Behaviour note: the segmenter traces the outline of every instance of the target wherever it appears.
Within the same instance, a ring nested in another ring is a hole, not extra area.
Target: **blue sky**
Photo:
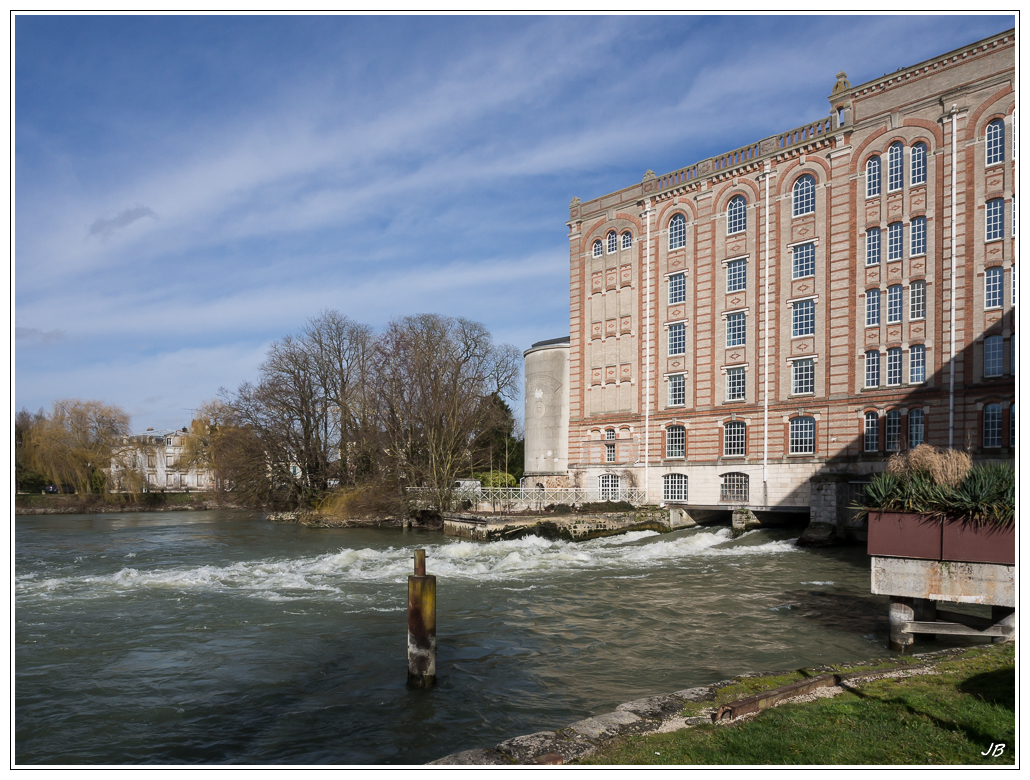
[[[245,380],[254,380],[268,344],[299,329],[322,310],[333,309],[378,328],[395,317],[427,311],[483,321],[497,340],[519,346],[568,333],[568,203],[574,195],[585,200],[638,182],[647,168],[661,174],[829,114],[828,95],[841,68],[855,85],[1014,26],[1014,16],[596,17],[80,17],[23,15],[15,18],[15,408],[37,409],[61,398],[101,399],[124,407],[136,428],[188,425],[192,408]]]

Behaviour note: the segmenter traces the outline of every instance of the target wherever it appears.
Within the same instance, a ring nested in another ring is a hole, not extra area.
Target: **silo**
[[[568,487],[569,379],[570,338],[566,336],[534,343],[525,353],[525,476],[523,484],[526,488],[545,487]]]

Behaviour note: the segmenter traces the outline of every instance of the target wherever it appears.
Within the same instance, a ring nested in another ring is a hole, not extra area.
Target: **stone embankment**
[[[655,507],[642,507],[633,511],[602,513],[580,513],[564,515],[484,515],[449,513],[443,516],[444,534],[485,541],[491,541],[520,538],[529,535],[535,535],[554,540],[581,541],[601,537],[623,534],[631,531],[648,530],[667,532],[686,525],[676,525],[670,517],[669,511]]]
[[[15,498],[15,515],[99,514],[190,511],[240,509],[240,507],[220,501],[202,499],[180,502],[105,503],[101,501],[80,500],[76,501],[53,501],[45,503],[28,503]]]
[[[768,676],[764,674],[746,675],[704,686],[681,690],[670,694],[650,696],[619,705],[614,711],[580,720],[556,731],[543,731],[506,740],[491,748],[467,750],[430,762],[434,765],[484,765],[567,764],[594,754],[612,740],[625,736],[666,733],[705,724],[722,725],[741,722],[755,717],[764,709],[791,702],[804,702],[835,695],[876,679],[935,673],[934,664],[960,652],[964,649],[949,649],[909,657],[906,661],[891,660],[879,662],[892,668],[868,670],[876,661],[851,666],[819,667],[803,670],[813,677],[718,706],[714,704],[719,690],[749,678]],[[688,703],[711,704],[698,710],[696,715],[685,716],[683,712]]]
[[[395,527],[407,527],[429,529],[438,529],[442,527],[442,519],[435,513],[420,513],[420,517],[376,515],[349,517],[337,517],[317,511],[297,511],[270,512],[266,516],[267,521],[282,524],[300,524],[315,528]]]

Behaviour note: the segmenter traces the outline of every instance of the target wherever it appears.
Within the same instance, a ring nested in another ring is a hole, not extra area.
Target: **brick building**
[[[840,484],[881,469],[888,454],[924,442],[970,449],[979,458],[1012,458],[1015,442],[1014,30],[854,87],[841,72],[829,98],[830,116],[659,177],[649,171],[639,184],[569,207],[571,305],[568,394],[568,473],[571,486],[606,490],[647,486],[649,500],[696,508],[812,509],[812,519],[832,521],[846,501]]]

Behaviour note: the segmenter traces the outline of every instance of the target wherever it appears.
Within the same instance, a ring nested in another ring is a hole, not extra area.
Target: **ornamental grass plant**
[[[921,445],[910,452],[897,454],[889,459],[887,470],[872,477],[855,509],[863,516],[871,511],[916,513],[935,518],[965,519],[978,524],[990,523],[1008,525],[1015,521],[1015,472],[1010,464],[990,463],[973,466],[967,453]]]

